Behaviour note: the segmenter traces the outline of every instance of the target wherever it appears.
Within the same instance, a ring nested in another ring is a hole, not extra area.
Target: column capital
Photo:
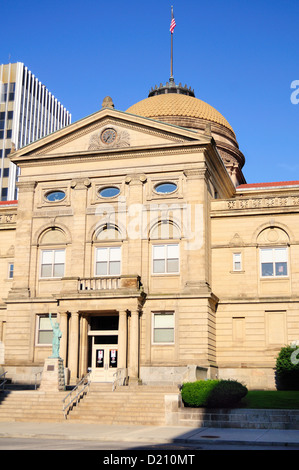
[[[74,311],[70,312],[70,313],[72,317],[79,316],[79,312],[77,311]]]
[[[140,316],[142,312],[141,311],[140,309],[133,309],[135,310],[131,310],[128,312],[130,317],[137,315],[135,316]]]
[[[127,315],[128,313],[128,309],[122,309],[124,310],[119,310],[119,315]]]
[[[37,182],[35,181],[23,181],[21,182],[17,182],[16,185],[18,187],[19,191],[26,192],[30,192],[34,190],[37,185]]]

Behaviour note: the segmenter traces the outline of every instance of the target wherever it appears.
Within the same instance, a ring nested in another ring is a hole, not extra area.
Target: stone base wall
[[[43,365],[39,366],[2,366],[4,372],[7,371],[6,378],[8,379],[14,384],[35,384],[35,379],[39,384],[41,377],[41,373],[43,369]]]
[[[177,385],[181,384],[185,382],[214,378],[217,373],[217,369],[210,367],[201,367],[194,365],[189,365],[185,366],[160,366],[140,367],[140,379],[144,385]]]
[[[246,409],[211,409],[181,408],[177,413],[177,417],[174,416],[174,420],[178,426],[202,427],[223,428],[263,429],[299,429],[299,410]]]
[[[237,380],[246,386],[250,390],[276,390],[275,377],[275,370],[272,368],[230,368],[202,367],[194,365],[190,365],[186,366],[160,366],[140,367],[140,379],[144,385],[148,385],[152,384],[156,385],[181,384],[185,382],[209,379],[226,379]]]
[[[226,409],[192,408],[184,407],[180,394],[165,394],[165,424],[171,426],[183,426],[195,428],[201,428],[205,427],[210,428],[264,429],[299,430],[299,410],[263,409],[244,409],[240,408]]]
[[[275,377],[275,368],[218,368],[218,379],[232,379],[237,380],[246,386],[248,390],[276,390]]]

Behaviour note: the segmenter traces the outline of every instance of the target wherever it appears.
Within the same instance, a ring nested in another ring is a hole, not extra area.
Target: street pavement
[[[216,446],[220,444],[228,444],[254,446],[282,446],[291,447],[299,449],[299,430],[255,429],[205,428],[194,428],[178,426],[151,426],[129,425],[113,425],[101,424],[75,423],[70,420],[59,423],[11,422],[0,422],[0,438],[24,438],[83,440],[106,442],[134,442],[158,444],[199,444],[209,443]]]

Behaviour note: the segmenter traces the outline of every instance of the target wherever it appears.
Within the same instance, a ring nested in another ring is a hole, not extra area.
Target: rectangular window
[[[179,273],[179,244],[172,244],[170,245],[153,245],[153,273],[157,274],[160,273]]]
[[[41,267],[41,278],[59,278],[64,276],[65,258],[65,250],[42,250]]]
[[[13,279],[14,269],[14,265],[13,263],[9,263],[8,268],[8,279]]]
[[[260,249],[261,274],[262,277],[271,277],[288,276],[288,254],[286,246],[281,248],[264,248]]]
[[[44,315],[39,315],[37,318],[37,344],[40,345],[50,345],[52,344],[53,332],[50,320],[48,314],[42,314]],[[58,315],[52,314],[52,322],[56,323],[55,322]]]
[[[1,200],[3,201],[7,201],[8,189],[9,188],[3,188],[1,191]]]
[[[170,343],[174,343],[174,312],[160,312],[153,314],[153,343],[164,343],[168,344]]]
[[[102,247],[96,249],[96,276],[115,276],[120,275],[121,271],[121,247]]]
[[[233,253],[233,271],[241,271],[242,267],[242,258],[241,253]]]

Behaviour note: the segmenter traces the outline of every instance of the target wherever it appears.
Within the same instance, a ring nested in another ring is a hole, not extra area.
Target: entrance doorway
[[[105,314],[90,318],[90,328],[88,334],[89,335],[90,353],[91,380],[97,382],[113,382],[115,378],[114,375],[118,366],[118,315],[109,315]]]
[[[92,369],[91,380],[99,382],[113,382],[114,378],[114,373],[116,372],[118,361],[118,350],[117,345],[113,344],[104,345],[102,344],[93,344],[92,355]],[[93,339],[98,338],[94,337]]]

